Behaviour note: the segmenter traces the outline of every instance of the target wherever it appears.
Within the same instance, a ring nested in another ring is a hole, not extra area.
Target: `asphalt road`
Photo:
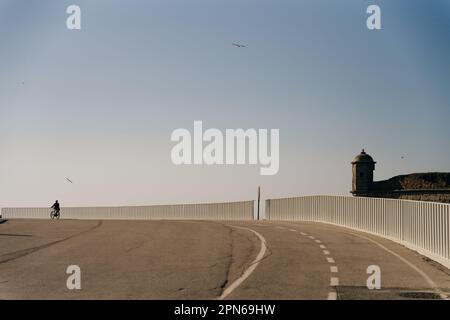
[[[346,229],[318,223],[276,222],[135,221],[23,220],[11,220],[0,224],[0,299],[440,299],[450,295],[450,271],[445,268],[402,246],[382,238]],[[66,270],[69,265],[78,265],[81,270],[81,290],[69,290],[66,285],[67,277]],[[372,265],[379,266],[381,273],[381,289],[367,289],[367,268]]]

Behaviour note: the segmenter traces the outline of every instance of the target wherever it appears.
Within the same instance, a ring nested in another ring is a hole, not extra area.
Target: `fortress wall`
[[[446,203],[450,203],[450,190],[446,191],[426,191],[414,190],[408,191],[403,191],[381,192],[376,192],[368,194],[367,197],[385,198],[407,200],[424,201],[433,202]]]

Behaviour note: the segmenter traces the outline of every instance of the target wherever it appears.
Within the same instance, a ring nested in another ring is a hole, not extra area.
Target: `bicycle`
[[[60,212],[59,212],[56,210],[52,210],[50,214],[50,218],[53,220],[56,220],[54,219],[59,220],[60,218]]]

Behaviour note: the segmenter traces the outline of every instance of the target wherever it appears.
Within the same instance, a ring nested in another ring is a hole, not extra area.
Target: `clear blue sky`
[[[0,0],[0,206],[48,206],[57,198],[66,206],[115,205],[224,201],[256,198],[256,187],[261,184],[263,198],[315,194],[347,194],[351,187],[351,160],[364,147],[378,162],[374,177],[379,180],[403,173],[431,171],[450,171],[450,0],[430,0],[363,1],[359,0],[181,0],[103,1]],[[192,128],[194,120],[202,120],[207,128],[280,128],[280,170],[277,176],[259,176],[259,166],[174,166],[170,160],[171,134],[175,128]],[[82,8],[82,31],[66,30],[66,6],[77,3]],[[369,31],[366,27],[366,7],[377,3],[382,9],[382,31]],[[231,46],[234,41],[249,46],[241,49]],[[65,181],[65,177],[72,178],[74,185]]]

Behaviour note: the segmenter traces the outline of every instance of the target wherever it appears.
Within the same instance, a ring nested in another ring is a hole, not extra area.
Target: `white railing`
[[[271,220],[308,221],[329,223],[354,229],[378,235],[400,243],[450,268],[450,205],[438,203],[403,200],[338,196],[308,196],[304,197],[266,200],[266,217]]]
[[[92,219],[96,220],[100,219],[109,220],[253,220],[254,208],[254,201],[245,201],[242,202],[195,204],[165,205],[122,207],[73,207],[61,209],[61,219]],[[3,219],[50,219],[51,208],[3,208],[1,212]]]

